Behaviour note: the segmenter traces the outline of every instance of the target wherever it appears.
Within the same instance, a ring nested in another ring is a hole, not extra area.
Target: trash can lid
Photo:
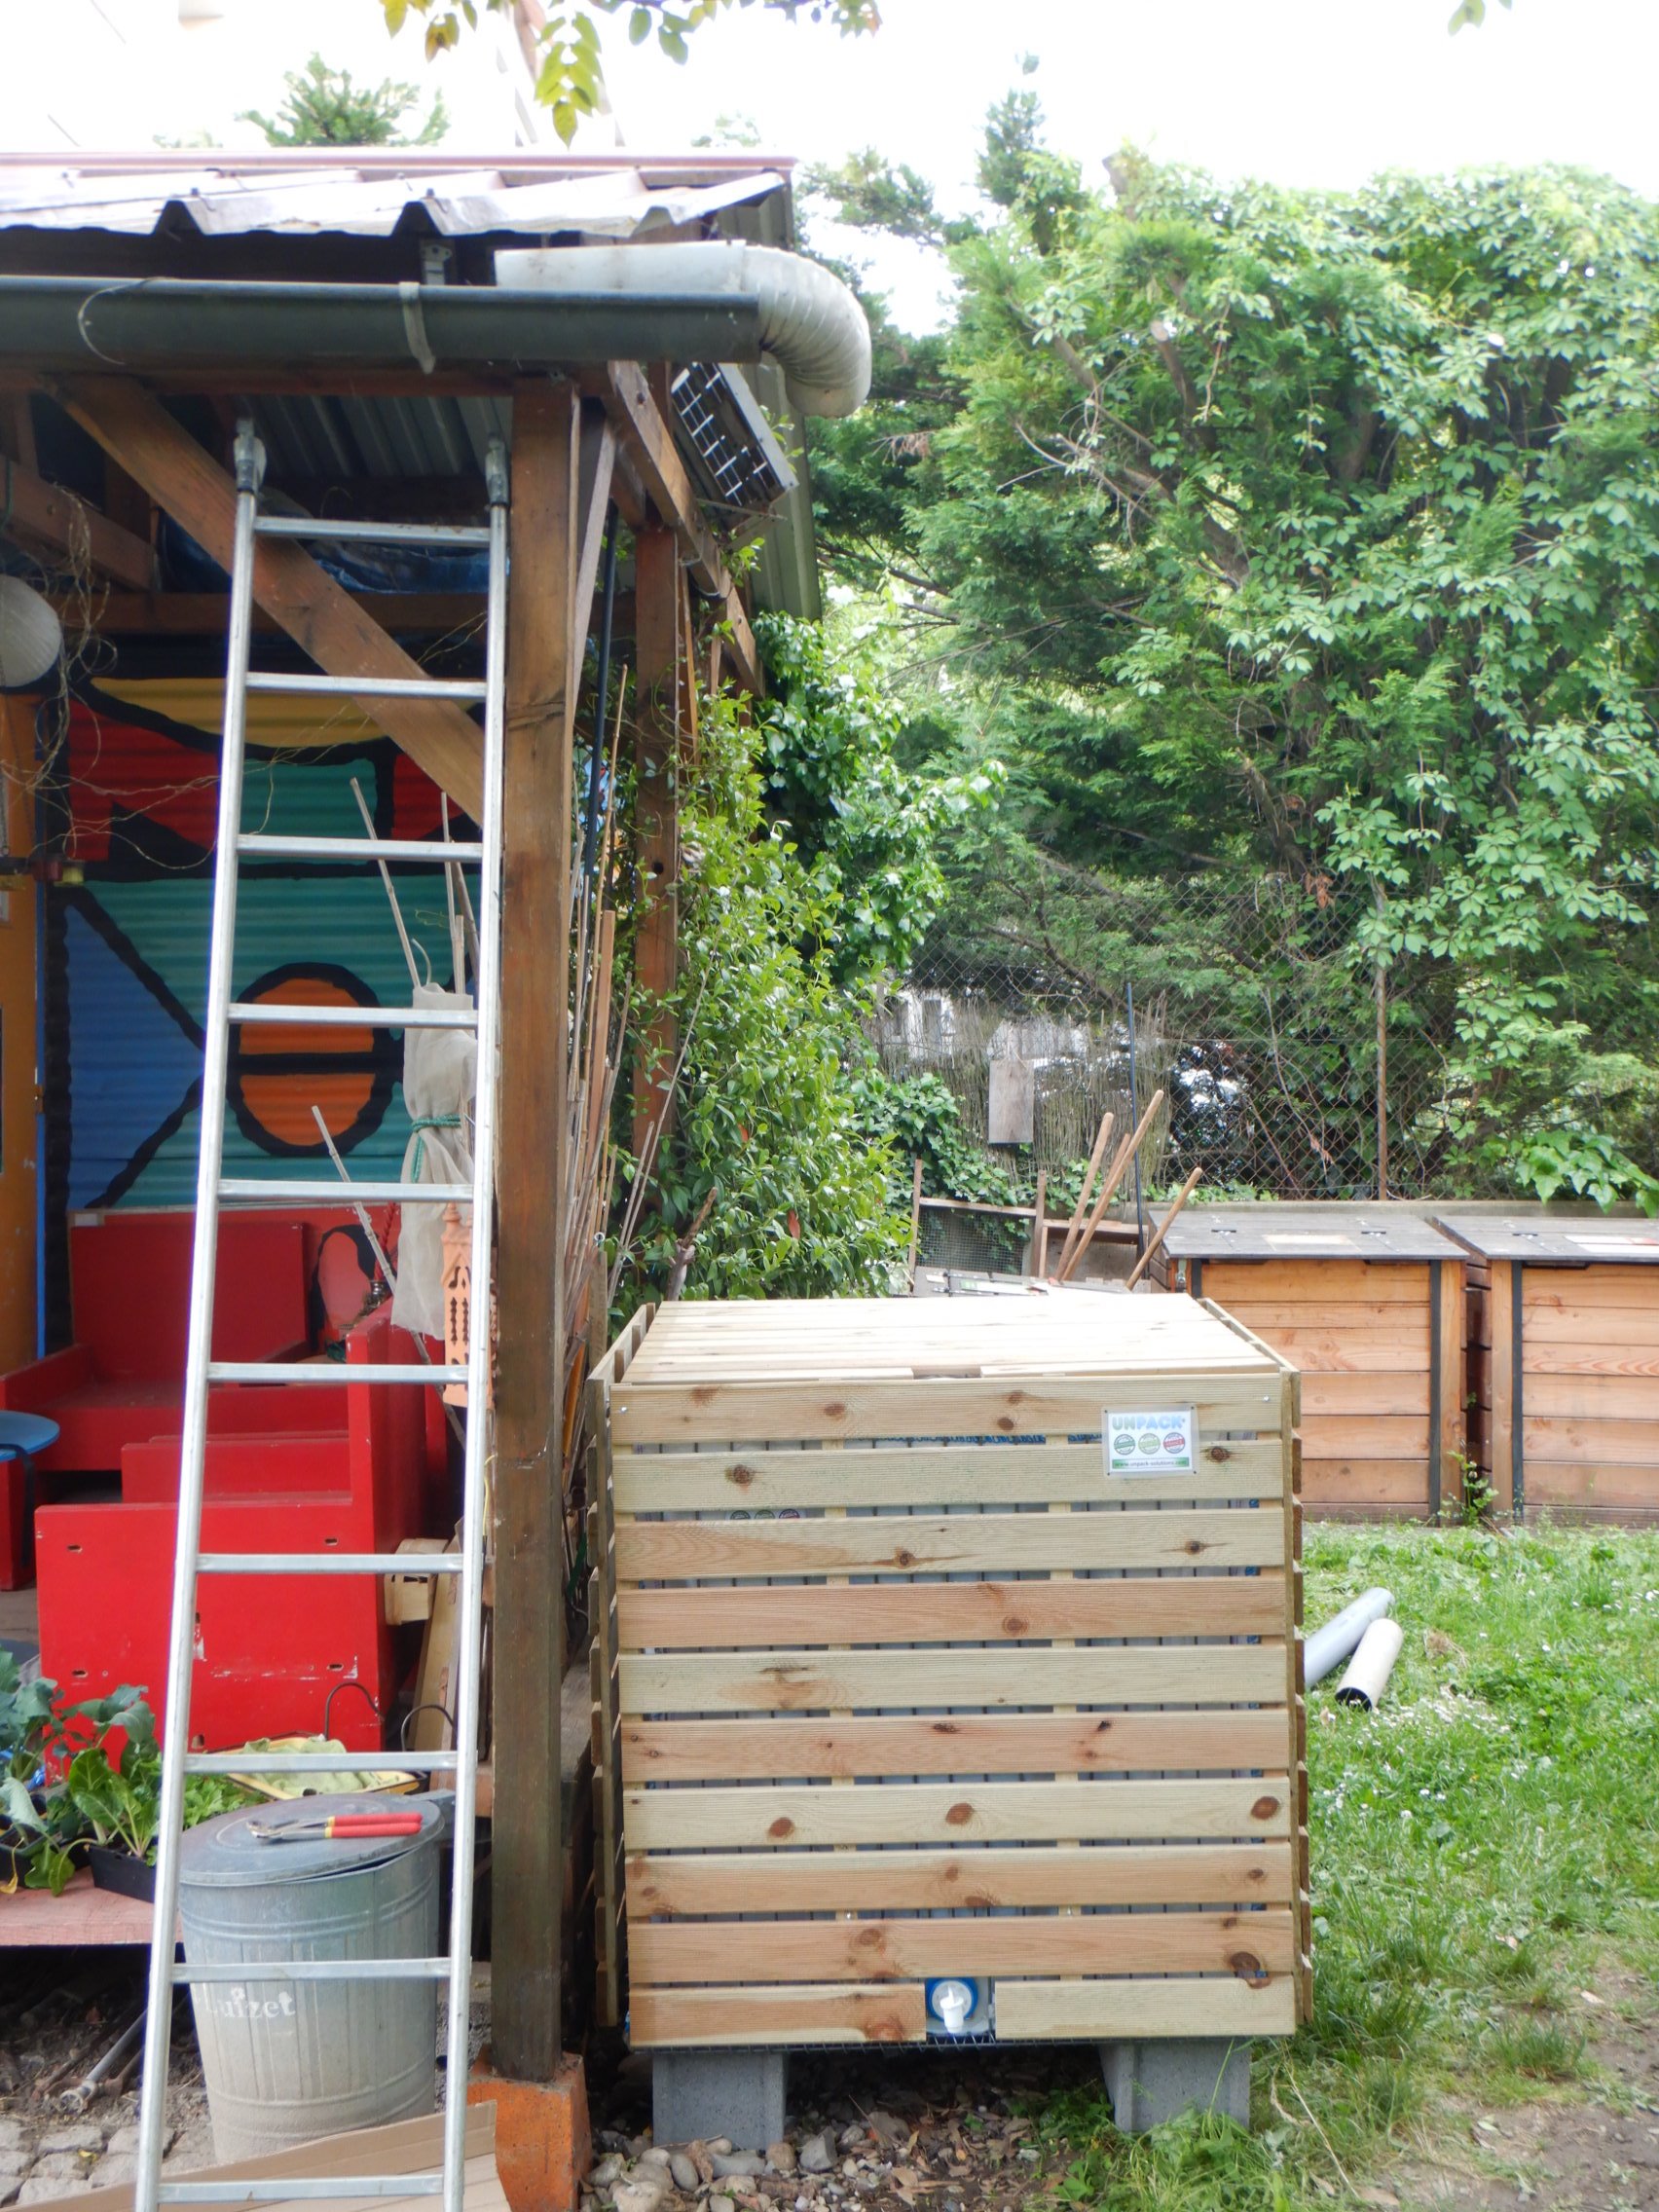
[[[370,1792],[313,1796],[242,1808],[217,1817],[186,1832],[181,1846],[180,1876],[181,1886],[229,1888],[313,1880],[387,1864],[435,1840],[443,1825],[443,1809],[429,1797]],[[328,1836],[319,1829],[331,1817],[419,1818],[419,1832]],[[284,1828],[299,1830],[290,1840],[266,1841],[259,1832]]]

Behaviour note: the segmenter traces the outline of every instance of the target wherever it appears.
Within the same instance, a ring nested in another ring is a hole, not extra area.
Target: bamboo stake
[[[919,1235],[922,1200],[923,1162],[918,1154],[913,1159],[911,1224],[907,1258],[907,1275],[913,1289],[919,1247]]]
[[[1059,1266],[1063,1268],[1069,1258],[1088,1207],[1095,1178],[1099,1171],[1115,1120],[1114,1112],[1108,1109],[1103,1115],[1081,1187],[1077,1202],[1067,1228],[1061,1250]]]
[[[1090,1244],[1125,1172],[1133,1160],[1165,1097],[1165,1091],[1161,1088],[1154,1094],[1134,1130],[1121,1146],[1076,1247],[1062,1263],[1055,1279],[1060,1282],[1069,1280]]]
[[[1164,1238],[1165,1235],[1184,1206],[1201,1177],[1201,1166],[1195,1166],[1169,1209],[1149,1240],[1146,1248],[1127,1280],[1127,1288],[1132,1290],[1144,1275]]]
[[[391,910],[413,987],[419,990],[422,980],[387,862],[382,858],[377,864]],[[364,798],[357,779],[353,775],[350,785],[367,835],[372,839],[376,833],[372,814]]]

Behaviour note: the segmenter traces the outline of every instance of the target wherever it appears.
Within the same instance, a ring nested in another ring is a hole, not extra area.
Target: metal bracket
[[[236,485],[239,493],[258,492],[263,483],[266,465],[266,451],[256,433],[251,418],[241,418],[238,423],[234,445],[234,469]]]
[[[488,502],[493,506],[505,506],[508,501],[508,467],[506,450],[503,440],[498,437],[490,439],[485,456],[485,480]]]

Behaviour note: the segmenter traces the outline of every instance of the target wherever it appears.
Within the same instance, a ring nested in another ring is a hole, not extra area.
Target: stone
[[[1142,2133],[1194,2108],[1225,2115],[1246,2128],[1249,2124],[1251,2046],[1249,2041],[1191,2038],[1104,2043],[1099,2046],[1100,2061],[1117,2126],[1125,2133]]]
[[[617,2212],[660,2212],[670,2192],[666,2171],[658,2179],[658,2169],[643,2168],[632,2178],[616,2185],[612,2195]]]
[[[106,2149],[109,2155],[136,2156],[139,2145],[139,2125],[135,2122],[129,2122],[116,2129],[109,2138]],[[177,2129],[170,2125],[165,2125],[163,2131],[162,2149],[164,2157],[177,2138]]]
[[[709,2212],[736,2212],[735,2200],[727,2194],[714,2194],[708,2200]]]
[[[796,2168],[796,2156],[793,2146],[785,2138],[767,2146],[765,2156],[768,2168],[775,2173],[782,2175],[793,2174]]]
[[[0,2118],[0,2149],[11,2150],[21,2147],[23,2140],[22,2122],[15,2118]]]
[[[37,2145],[37,2156],[45,2157],[62,2153],[102,2152],[105,2144],[105,2134],[102,2128],[91,2123],[76,2123],[55,2128],[43,2135]]]
[[[29,2169],[33,2161],[30,2152],[21,2148],[14,2149],[0,2149],[0,2181],[20,2181]]]
[[[670,2156],[669,2165],[676,2187],[684,2193],[695,2193],[701,2178],[697,2165],[691,2157],[683,2151],[677,2151]]]
[[[867,2139],[867,2130],[863,2123],[854,2123],[842,2129],[838,2138],[838,2148],[843,2152],[850,2152],[862,2146]]]
[[[640,2160],[641,2165],[655,2165],[665,2168],[669,2167],[671,2160],[669,2151],[665,2148],[653,2145],[641,2154]]]
[[[96,2165],[91,2177],[91,2186],[101,2188],[131,2183],[135,2179],[137,2168],[136,2156],[129,2154],[107,2154]]]
[[[801,2170],[810,2174],[828,2173],[833,2165],[833,2157],[827,2134],[820,2132],[807,2138],[798,2149],[798,2163]]]
[[[594,2166],[587,2178],[589,2186],[596,2191],[603,2192],[608,2190],[622,2177],[626,2169],[624,2159],[613,2152],[608,2154]]]
[[[742,2178],[756,2179],[766,2172],[766,2163],[764,2157],[754,2153],[741,2152],[716,2155],[711,2158],[716,2179]]]
[[[652,2052],[652,2102],[654,2137],[667,2145],[701,2141],[712,2157],[731,2156],[734,2151],[759,2153],[785,2134],[788,2052],[780,2049],[717,2048],[693,2046]]]

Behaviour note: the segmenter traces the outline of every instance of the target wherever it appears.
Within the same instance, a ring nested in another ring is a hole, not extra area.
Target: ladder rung
[[[277,1206],[334,1206],[353,1201],[360,1204],[403,1202],[470,1204],[476,1194],[468,1184],[382,1181],[322,1182],[318,1180],[226,1178],[218,1186],[221,1199]]]
[[[376,1754],[343,1751],[268,1751],[243,1750],[235,1751],[187,1753],[184,1763],[186,1774],[277,1774],[337,1773],[369,1769],[375,1771],[445,1774],[456,1771],[459,1758],[454,1751],[435,1752],[414,1751],[379,1754],[381,1764],[375,1765]]]
[[[288,2199],[342,2199],[442,2194],[444,2184],[442,2173],[425,2172],[388,2176],[305,2177],[192,2182],[162,2177],[157,2197],[160,2203],[234,2203],[279,2202]]]
[[[476,680],[377,677],[372,675],[345,678],[266,672],[248,672],[244,686],[249,693],[304,696],[441,699],[468,702],[483,701],[487,695],[487,683]]]
[[[443,843],[421,839],[350,837],[244,832],[238,837],[238,851],[244,856],[316,860],[440,864],[481,864],[484,856],[480,842]]]
[[[252,1026],[421,1029],[472,1030],[476,1025],[476,1012],[469,1010],[338,1005],[305,1006],[276,1002],[232,1002],[228,1011],[230,1021]]]
[[[455,1554],[392,1554],[327,1552],[315,1553],[202,1554],[197,1567],[202,1573],[252,1575],[299,1573],[349,1574],[461,1573],[462,1561]]]
[[[404,1958],[214,1961],[210,1964],[174,1963],[172,1977],[175,1984],[240,1983],[263,1981],[385,1980],[447,1980],[451,1967],[447,1957]],[[280,1867],[283,1845],[269,1845],[274,1869]]]
[[[460,1365],[412,1363],[362,1365],[329,1361],[284,1362],[247,1362],[214,1361],[207,1366],[208,1382],[313,1384],[319,1386],[351,1382],[386,1383],[464,1383],[470,1379],[467,1367]]]
[[[491,539],[488,525],[397,524],[357,520],[321,520],[306,517],[263,515],[256,518],[254,529],[259,535],[346,542],[356,541],[431,545],[437,547],[488,547]]]

